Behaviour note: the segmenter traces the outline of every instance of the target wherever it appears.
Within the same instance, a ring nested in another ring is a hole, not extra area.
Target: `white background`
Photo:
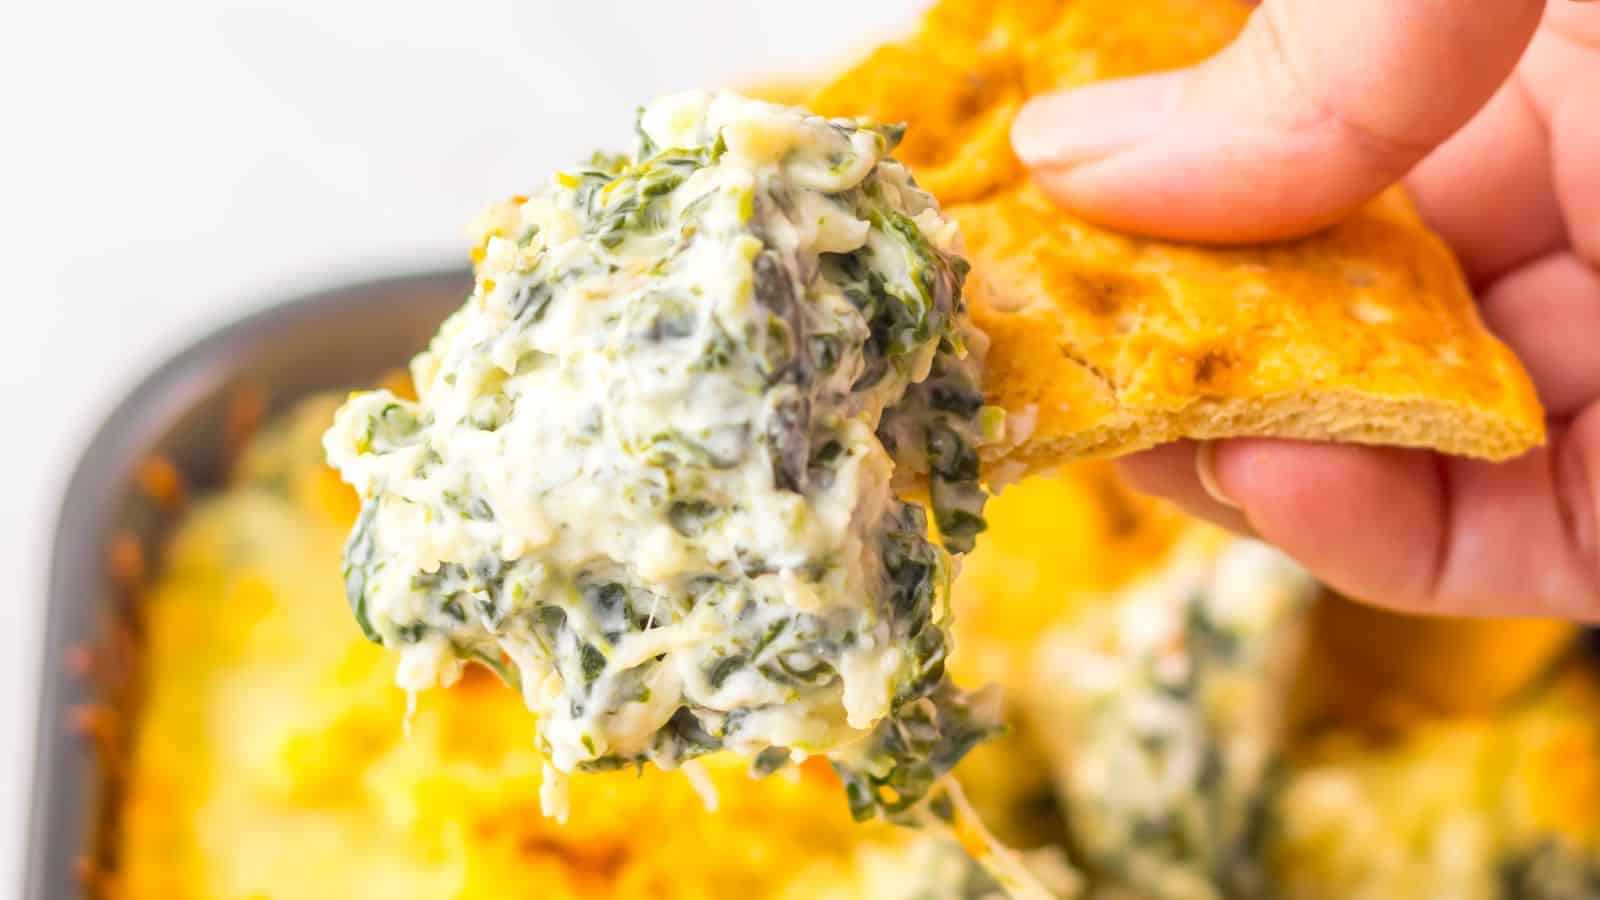
[[[8,436],[0,441],[0,469],[6,485],[0,510],[0,741],[0,897],[15,891],[28,795],[43,608],[44,560],[65,476],[92,427],[140,374],[195,337],[253,307],[326,284],[464,261],[463,225],[484,202],[537,186],[548,172],[600,145],[625,146],[635,106],[664,91],[822,69],[909,25],[920,0],[679,0],[649,4],[598,0],[282,0],[254,3],[90,0],[76,3],[18,3],[0,17],[0,406]]]

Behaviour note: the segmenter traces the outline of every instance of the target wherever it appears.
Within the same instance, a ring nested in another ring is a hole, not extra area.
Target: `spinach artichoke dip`
[[[1070,812],[1068,825],[1075,846],[1092,871],[1149,900],[1216,900],[1273,896],[1263,846],[1269,835],[1270,806],[1283,743],[1281,719],[1304,621],[1320,587],[1302,568],[1263,544],[1234,539],[1215,547],[1209,537],[1179,548],[1161,574],[1130,586],[1076,622],[1043,635],[1037,649],[1036,683],[1048,686],[1037,699],[1054,749],[1053,776]]]
[[[988,696],[960,693],[944,675],[952,556],[967,551],[984,525],[976,445],[1002,428],[999,411],[983,405],[978,379],[983,337],[966,321],[955,227],[891,156],[899,128],[826,118],[725,93],[669,95],[641,111],[632,155],[596,154],[586,165],[556,174],[545,191],[486,212],[474,291],[412,365],[418,401],[380,390],[351,397],[324,438],[328,458],[364,499],[344,556],[348,599],[367,638],[399,651],[398,684],[412,692],[456,680],[468,660],[488,665],[520,689],[537,722],[546,769],[545,813],[566,816],[561,774],[654,763],[667,770],[722,748],[748,756],[759,774],[818,753],[835,763],[857,818],[904,813],[975,743],[995,730]],[[923,484],[943,547],[932,541],[924,508],[901,497]]]

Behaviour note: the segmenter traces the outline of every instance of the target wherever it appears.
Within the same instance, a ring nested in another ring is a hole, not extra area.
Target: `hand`
[[[1513,462],[1495,465],[1409,450],[1257,439],[1163,446],[1124,461],[1134,482],[1206,518],[1275,543],[1343,593],[1412,612],[1600,619],[1600,125],[1600,4],[1534,0],[1265,0],[1233,45],[1193,69],[1108,82],[1037,99],[1021,112],[1012,136],[1016,151],[1056,201],[1091,220],[1154,235],[1205,242],[1257,241],[1298,236],[1335,221],[1403,176],[1427,221],[1452,244],[1479,296],[1484,320],[1523,358],[1549,414],[1550,444]]]

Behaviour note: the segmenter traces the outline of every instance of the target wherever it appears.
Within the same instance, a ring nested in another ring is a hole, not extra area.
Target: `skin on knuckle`
[[[1581,0],[1577,3],[1559,2],[1550,4],[1541,26],[1553,35],[1572,44],[1577,47],[1600,51],[1600,5]]]
[[[1590,599],[1600,614],[1600,477],[1600,399],[1597,399],[1574,423],[1571,429],[1563,438],[1559,447],[1555,476],[1556,493],[1567,533],[1589,579]]]
[[[1600,152],[1600,116],[1595,115],[1594,85],[1600,82],[1600,3],[1583,7],[1565,0],[1553,4],[1517,68],[1518,80],[1548,139],[1553,185],[1559,200],[1570,247],[1600,272],[1600,181],[1595,180],[1593,161]]]
[[[1594,160],[1600,152],[1600,116],[1596,115],[1592,99],[1569,93],[1554,114],[1552,125],[1554,175],[1562,207],[1567,220],[1569,238],[1575,253],[1588,264],[1595,275],[1600,278],[1600,183],[1594,178]],[[1592,79],[1600,80],[1600,50],[1586,72]]]
[[[1288,2],[1267,2],[1257,9],[1243,39],[1250,64],[1249,69],[1260,90],[1277,94],[1280,108],[1273,111],[1285,118],[1280,124],[1289,127],[1304,127],[1312,125],[1325,116],[1320,73],[1316,71],[1295,20],[1294,5]]]
[[[1439,506],[1438,517],[1440,524],[1434,539],[1428,543],[1425,560],[1413,570],[1413,580],[1409,590],[1419,611],[1438,611],[1438,607],[1450,606],[1445,589],[1453,563],[1451,550],[1454,546],[1455,513],[1451,502],[1452,494],[1451,460],[1441,456],[1433,456],[1431,460],[1431,474],[1435,482]]]
[[[1253,76],[1263,90],[1280,98],[1275,111],[1281,118],[1280,127],[1300,132],[1327,131],[1372,169],[1394,178],[1432,149],[1435,143],[1427,138],[1410,136],[1378,122],[1389,115],[1373,105],[1372,95],[1331,60],[1342,55],[1317,46],[1316,22],[1306,21],[1308,4],[1289,0],[1270,0],[1257,9],[1246,37]]]

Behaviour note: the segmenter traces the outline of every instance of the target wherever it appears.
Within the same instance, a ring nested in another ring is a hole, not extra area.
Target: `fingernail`
[[[1110,155],[1145,140],[1161,130],[1172,117],[1178,105],[1185,74],[1183,70],[1093,83],[1066,91],[1037,97],[1023,107],[1013,125],[1012,139],[1015,152],[1029,167],[1071,167]]]
[[[1204,441],[1199,444],[1196,454],[1196,473],[1201,486],[1214,501],[1228,508],[1239,509],[1239,504],[1232,500],[1221,487],[1216,470],[1216,441]]]

